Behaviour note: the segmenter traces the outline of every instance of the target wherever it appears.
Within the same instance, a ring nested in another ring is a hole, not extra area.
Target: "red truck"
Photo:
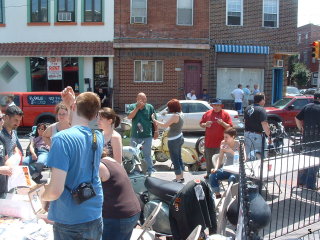
[[[0,103],[3,105],[5,101],[5,96],[9,94],[14,94],[14,101],[17,106],[21,108],[24,113],[20,126],[23,127],[31,127],[38,124],[40,122],[52,123],[56,121],[55,114],[55,107],[61,100],[61,92],[0,92]]]
[[[265,107],[266,110],[268,115],[268,121],[271,129],[272,128],[276,126],[277,126],[276,122],[282,122],[282,123],[285,128],[289,128],[296,127],[295,118],[295,117],[301,110],[304,106],[308,104],[313,102],[313,96],[287,96],[283,98],[274,103],[271,107]]]

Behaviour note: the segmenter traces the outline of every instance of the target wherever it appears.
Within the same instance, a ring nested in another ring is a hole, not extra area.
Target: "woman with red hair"
[[[165,123],[160,122],[155,119],[154,115],[152,115],[152,119],[159,127],[164,128],[170,127],[168,133],[168,146],[171,160],[173,164],[176,177],[173,181],[183,183],[184,181],[183,174],[184,166],[182,161],[181,152],[181,148],[184,142],[183,134],[182,131],[182,127],[184,122],[182,117],[181,106],[179,100],[175,99],[171,99],[167,104],[168,109],[168,113],[172,114],[171,118]]]

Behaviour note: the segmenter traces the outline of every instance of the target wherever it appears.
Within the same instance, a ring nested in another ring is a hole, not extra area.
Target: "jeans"
[[[150,174],[156,170],[153,167],[153,163],[151,157],[151,153],[152,137],[148,137],[150,138],[131,138],[131,146],[135,147],[136,146],[135,143],[138,144],[144,141],[142,150],[144,158],[147,164],[147,168],[148,174]]]
[[[216,193],[220,192],[219,181],[219,180],[223,180],[228,179],[229,184],[232,181],[236,182],[236,175],[232,174],[229,172],[224,171],[223,168],[221,168],[217,170],[217,172],[210,174],[209,179],[210,184],[214,193]]]
[[[242,112],[242,102],[236,102],[234,103],[235,109],[238,113],[239,114],[243,113]]]
[[[28,156],[24,158],[23,163],[23,165],[29,166],[30,175],[33,176],[33,174],[37,173],[41,173],[41,172],[43,168],[47,164],[48,152],[47,150],[38,150],[37,154],[38,158],[37,160],[33,160],[31,155]]]
[[[209,148],[205,147],[204,157],[205,157],[206,162],[206,166],[207,176],[209,176],[211,172],[211,169],[214,168],[212,160],[213,155],[219,153],[220,149],[221,148]]]
[[[66,224],[54,223],[53,228],[54,236],[54,240],[101,240],[101,238],[103,230],[103,225],[102,220],[103,219],[99,218],[93,221],[84,223],[71,225]]]
[[[135,227],[140,216],[140,212],[135,215],[131,217],[127,218],[118,219],[108,218],[103,218],[103,225],[104,223],[103,231],[102,240],[130,240],[133,230],[134,226]]]
[[[244,135],[245,143],[245,148],[248,161],[249,160],[256,160],[255,157],[255,153],[258,152],[261,154],[262,150],[262,138],[263,136],[264,135],[251,132],[245,131]],[[268,157],[266,156],[267,150],[267,141],[265,138],[265,143],[264,147],[265,151],[265,157]]]
[[[174,169],[175,175],[180,175],[184,170],[184,165],[182,160],[181,151],[182,146],[184,142],[184,140],[183,136],[173,140],[168,140],[168,146],[171,160],[174,166]]]

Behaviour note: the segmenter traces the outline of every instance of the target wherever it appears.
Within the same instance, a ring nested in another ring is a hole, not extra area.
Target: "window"
[[[297,99],[293,104],[293,108],[296,110],[300,110],[306,105],[309,103],[308,99]]]
[[[4,21],[3,16],[3,5],[2,0],[0,0],[0,23],[1,25]]]
[[[189,106],[189,113],[192,113],[205,112],[209,110],[204,104],[198,103],[190,103]]]
[[[58,6],[57,21],[60,22],[74,22],[75,20],[75,1],[73,0],[58,0]]]
[[[131,24],[136,23],[146,24],[147,22],[147,0],[131,0],[131,18],[130,22]]]
[[[193,0],[177,0],[177,25],[193,25]]]
[[[298,34],[298,44],[302,43],[301,42],[301,34]]]
[[[2,77],[6,82],[10,82],[16,75],[19,72],[8,62],[6,62],[0,69],[0,77]]]
[[[31,22],[48,22],[48,1],[46,0],[31,0]]]
[[[243,20],[242,19],[242,15],[243,7],[242,0],[227,0],[227,25],[242,25]]]
[[[138,60],[140,61],[134,61],[134,81],[137,82],[162,82],[163,80],[163,61],[158,61],[160,60],[154,61],[142,61]]]
[[[263,26],[266,27],[274,27],[274,28],[278,27],[278,13],[279,9],[278,8],[279,4],[278,0],[264,0],[263,5]]]
[[[84,22],[102,22],[102,1],[100,0],[85,0],[84,13]]]

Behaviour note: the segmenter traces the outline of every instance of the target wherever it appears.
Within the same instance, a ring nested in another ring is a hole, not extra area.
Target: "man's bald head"
[[[147,103],[147,98],[145,94],[146,93],[140,92],[137,96],[137,102],[142,101],[143,103]]]

